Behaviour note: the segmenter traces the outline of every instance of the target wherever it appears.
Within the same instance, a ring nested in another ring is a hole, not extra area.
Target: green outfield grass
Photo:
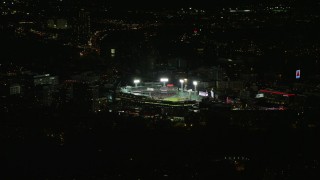
[[[163,100],[168,101],[174,101],[172,102],[184,101],[185,99],[186,98],[178,97],[173,96],[173,97],[166,98]]]

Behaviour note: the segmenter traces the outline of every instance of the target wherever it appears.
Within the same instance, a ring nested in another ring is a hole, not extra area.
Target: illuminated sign
[[[202,96],[207,97],[208,96],[208,92],[199,91],[199,96]]]
[[[265,93],[270,94],[281,95],[287,97],[295,96],[295,94],[291,94],[283,92],[276,91],[264,89],[260,90],[259,89],[259,93]]]
[[[167,87],[173,87],[175,85],[171,84],[167,84]]]
[[[299,71],[301,70],[296,70],[296,79],[300,79],[301,72]]]
[[[264,96],[264,94],[262,93],[258,93],[260,94],[256,94],[256,98],[263,98]]]
[[[166,87],[162,87],[161,86],[160,91],[168,91],[168,88]]]
[[[226,103],[228,104],[232,103],[232,101],[228,96],[226,99]]]
[[[161,77],[160,82],[168,82],[168,78],[162,78]]]

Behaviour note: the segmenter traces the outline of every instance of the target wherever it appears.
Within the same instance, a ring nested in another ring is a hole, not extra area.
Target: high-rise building
[[[73,86],[73,95],[72,100],[75,104],[79,110],[83,111],[87,111],[96,112],[99,110],[99,86],[97,85],[91,85],[84,83],[74,83]]]
[[[21,92],[21,86],[18,84],[14,84],[10,86],[10,95],[14,95],[22,93]]]
[[[68,27],[68,23],[66,19],[48,19],[47,22],[47,27],[51,29],[67,29]]]
[[[89,101],[91,106],[90,110],[93,112],[96,112],[99,108],[99,100],[98,102],[99,94],[99,86],[95,85],[94,85],[92,86],[91,86],[87,89],[89,97],[90,97],[90,101]]]
[[[55,91],[54,87],[50,85],[43,85],[41,86],[37,86],[35,89],[35,102],[42,106],[51,106],[51,105],[53,101],[53,95]]]
[[[43,74],[45,75],[40,75],[34,76],[34,84],[35,86],[42,85],[57,85],[59,83],[58,78],[57,76],[50,76],[50,74]]]
[[[51,105],[53,101],[53,95],[56,91],[57,86],[59,83],[58,77],[56,76],[52,76],[49,74],[45,74],[41,75],[33,76],[33,81],[35,88],[35,102],[39,103],[42,106],[51,106]]]
[[[88,42],[90,38],[91,32],[91,28],[90,23],[91,25],[90,18],[90,13],[84,9],[81,9],[78,13],[78,17],[77,17],[74,29],[75,36],[75,40],[78,45],[84,45],[88,44]]]

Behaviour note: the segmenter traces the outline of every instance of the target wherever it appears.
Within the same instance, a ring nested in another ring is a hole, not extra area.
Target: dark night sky
[[[226,4],[240,4],[254,2],[261,1],[259,0],[135,0],[131,1],[121,0],[110,0],[110,4],[112,5],[119,6],[124,6],[128,7],[132,6],[149,7],[153,8],[160,7],[186,7],[191,6],[206,7],[214,5]]]
[[[213,9],[221,7],[239,7],[243,5],[249,5],[262,4],[260,3],[266,4],[277,5],[281,4],[299,7],[315,7],[315,6],[319,7],[319,0],[64,0],[70,2],[76,2],[84,5],[85,6],[92,6],[100,5],[112,7],[116,9],[124,9],[122,10],[131,9],[161,9],[165,8],[170,9],[184,8],[191,7],[207,9]]]
[[[101,0],[104,1],[110,1],[108,2],[111,6],[115,7],[124,8],[164,8],[190,7],[190,6],[194,7],[198,7],[208,9],[210,9],[221,6],[228,6],[232,7],[233,6],[246,5],[255,4],[263,2],[266,2],[272,4],[288,4],[302,6],[313,6],[316,2],[317,4],[317,0],[130,0],[132,1],[124,0]]]

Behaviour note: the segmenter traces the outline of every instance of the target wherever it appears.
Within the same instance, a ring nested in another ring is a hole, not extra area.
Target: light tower
[[[187,90],[187,81],[188,81],[185,77],[184,81],[185,85],[185,90]]]
[[[193,83],[195,90],[194,89],[195,93],[197,91],[197,87],[198,83],[197,81],[193,81]]]
[[[166,82],[168,82],[168,78],[162,78],[161,77],[160,82],[164,82],[163,83],[164,88],[166,86]]]
[[[136,89],[137,87],[140,82],[140,80],[139,79],[135,79],[134,82]]]
[[[180,79],[181,86],[181,90],[183,93],[183,86],[184,80],[182,79]]]

